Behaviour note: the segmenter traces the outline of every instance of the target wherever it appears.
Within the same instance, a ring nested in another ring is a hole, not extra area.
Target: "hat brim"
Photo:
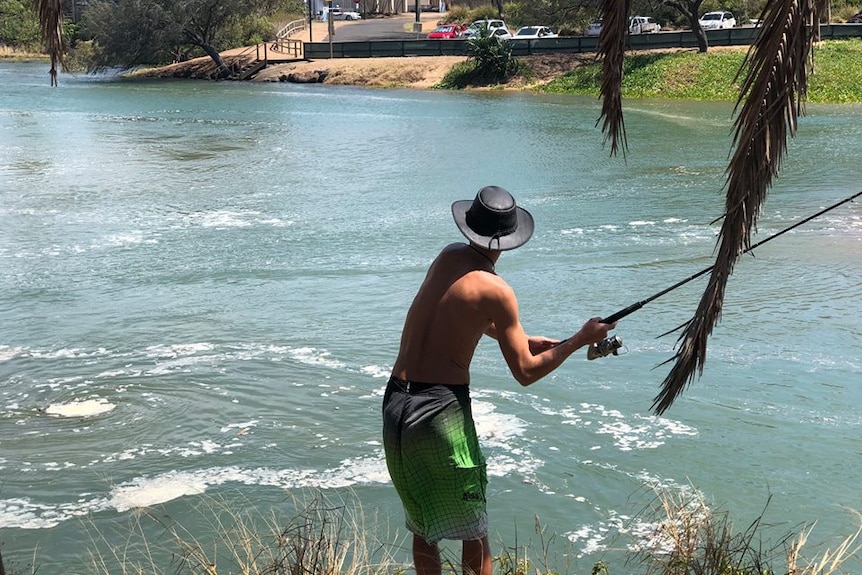
[[[504,236],[494,237],[480,235],[470,228],[466,221],[466,215],[474,200],[461,200],[452,203],[452,212],[456,225],[464,236],[473,243],[490,250],[503,251],[514,249],[526,243],[534,233],[534,221],[532,215],[522,208],[516,206],[517,226],[515,232]]]

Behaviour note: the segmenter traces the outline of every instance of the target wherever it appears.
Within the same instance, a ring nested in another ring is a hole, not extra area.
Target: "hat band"
[[[472,206],[466,213],[466,223],[473,231],[480,235],[491,238],[497,238],[508,235],[515,232],[517,228],[517,221],[516,212],[513,210],[509,212],[500,214],[496,218],[494,214],[486,214],[491,217],[483,217],[477,216]]]

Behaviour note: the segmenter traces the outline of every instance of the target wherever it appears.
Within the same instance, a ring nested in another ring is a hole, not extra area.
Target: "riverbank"
[[[732,101],[738,98],[741,80],[736,77],[744,61],[748,46],[713,47],[704,55],[693,49],[679,49],[644,51],[629,54],[626,59],[623,92],[623,98],[652,98]],[[273,65],[261,71],[251,80],[257,82],[291,81],[298,78],[330,85],[347,85],[382,88],[431,89],[438,85],[455,65],[466,60],[467,56],[439,56],[433,57],[360,58],[321,59]],[[511,91],[525,90],[598,96],[600,84],[600,73],[595,54],[556,53],[517,57],[522,64],[522,72],[505,84],[478,88]],[[862,69],[856,64],[862,57],[862,40],[824,41],[815,48],[815,73],[810,75],[808,101],[822,103],[862,103]],[[208,57],[159,68],[135,71],[132,75],[146,77],[206,78],[215,71]]]

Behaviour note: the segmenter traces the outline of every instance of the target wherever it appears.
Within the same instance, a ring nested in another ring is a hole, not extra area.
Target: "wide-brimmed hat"
[[[474,200],[462,200],[452,203],[452,211],[456,224],[464,236],[473,243],[491,250],[501,251],[514,249],[526,243],[534,232],[534,221],[530,213],[516,205],[515,200],[507,190],[497,186],[487,186],[480,189]]]

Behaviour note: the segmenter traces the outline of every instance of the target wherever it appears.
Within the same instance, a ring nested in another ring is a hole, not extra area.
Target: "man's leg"
[[[441,575],[441,564],[439,547],[435,544],[430,544],[423,537],[413,534],[413,555],[414,565],[417,575]]]
[[[492,558],[487,535],[480,540],[462,541],[462,570],[464,575],[492,575]]]

